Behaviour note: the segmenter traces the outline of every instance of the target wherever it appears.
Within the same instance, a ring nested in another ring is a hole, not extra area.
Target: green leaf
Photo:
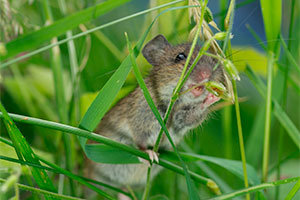
[[[272,51],[275,50],[276,44],[276,43],[278,43],[273,41],[277,41],[280,31],[281,27],[282,5],[282,1],[280,0],[260,0],[260,1],[262,12],[264,23],[266,37],[269,42],[268,43],[268,49]]]
[[[186,161],[190,161],[192,162],[201,160],[202,161],[209,162],[217,165],[225,169],[226,169],[238,177],[242,180],[244,179],[242,163],[241,161],[232,160],[214,157],[201,155],[196,154],[192,153],[180,153],[181,157]],[[260,181],[257,175],[255,170],[251,165],[247,164],[247,171],[250,185],[255,185],[260,183]],[[163,152],[165,153],[161,153],[160,157],[170,160],[177,160],[176,156],[171,152]]]
[[[65,195],[59,194],[45,190],[33,187],[18,183],[16,183],[17,187],[23,190],[24,190],[40,194],[45,194],[43,195],[49,199],[51,198],[52,199],[70,200],[84,200],[81,198],[79,198]],[[0,183],[5,181],[4,179],[0,178]]]
[[[226,194],[212,198],[208,199],[211,200],[219,200],[228,199],[232,199],[239,196],[258,191],[269,188],[272,188],[281,185],[293,182],[298,181],[300,180],[300,177],[292,177],[294,178],[289,178],[273,182],[265,183],[264,183],[247,188],[243,189],[227,194]]]
[[[281,35],[280,37],[280,41],[284,50],[284,51],[286,54],[287,59],[288,59],[292,66],[294,66],[295,69],[298,73],[300,76],[300,67],[297,63],[293,56],[290,52],[287,46],[282,37]]]
[[[131,64],[129,56],[128,55],[115,72],[103,87],[91,105],[88,109],[80,123],[79,127],[83,128],[84,129],[92,131],[94,130],[110,107],[114,99],[117,95],[118,93],[125,81],[127,76],[131,69]],[[141,43],[139,47],[137,50],[139,52],[141,47]]]
[[[58,42],[44,46],[21,56],[19,56],[4,63],[0,64],[0,69],[8,66],[19,61],[37,54],[47,50],[55,46],[63,44],[71,40],[73,40],[91,33],[97,30],[99,30],[113,25],[130,19],[151,12],[160,8],[166,7],[183,1],[185,0],[176,0],[165,4],[139,12],[133,14],[107,23],[88,30],[77,34],[72,36],[58,41]],[[0,52],[1,50],[1,44],[0,46]],[[0,59],[1,61],[1,56]]]
[[[17,155],[21,161],[22,160],[25,159],[25,160],[35,164],[40,165],[40,163],[38,159],[32,150],[19,130],[15,124],[9,116],[7,112],[0,102],[0,109],[3,114],[4,119],[3,121],[6,127],[10,137],[14,145]],[[31,171],[34,178],[39,187],[42,189],[54,192],[56,192],[56,190],[54,186],[47,173],[42,169],[36,169],[38,168],[31,167]],[[55,199],[53,198],[45,195],[45,199]]]
[[[279,103],[274,99],[272,99],[273,109],[273,114],[285,129],[298,148],[300,149],[300,133],[296,126],[294,124],[286,113],[281,107]],[[245,72],[252,82],[257,89],[264,98],[266,98],[266,87],[265,85],[259,77],[253,72],[252,68],[248,65],[247,66]]]
[[[83,129],[79,129],[79,128],[51,121],[44,120],[36,118],[21,115],[13,114],[9,113],[9,116],[15,121],[20,123],[29,124],[63,132],[66,134],[72,134],[78,136],[87,138],[97,142],[101,143],[117,148],[121,149],[125,151],[133,154],[146,160],[150,160],[148,154],[132,147],[115,141],[108,138]],[[171,170],[179,174],[185,175],[183,169],[177,165],[169,162],[163,159],[160,159],[158,165]],[[194,180],[198,182],[206,185],[212,182],[210,179],[204,177],[197,174],[193,172],[189,171],[189,173]],[[0,118],[4,118],[4,114],[0,111]],[[8,140],[0,140],[1,141],[8,143]],[[44,161],[40,157],[39,158],[43,163]]]
[[[296,184],[294,186],[290,191],[286,197],[285,196],[285,200],[292,200],[292,199],[299,190],[300,188],[300,180],[298,180]]]
[[[48,41],[52,38],[59,36],[65,33],[65,32],[78,26],[78,25],[96,18],[129,1],[130,0],[109,0],[99,4],[70,15],[64,18],[59,20],[48,26],[42,28],[36,31],[23,36],[9,42],[5,46],[8,53],[4,56],[0,56],[0,61],[16,55],[22,52],[30,50],[40,46],[43,42]]]
[[[110,146],[99,144],[91,144],[85,146],[86,153],[88,157],[89,158],[96,162],[111,164],[127,164],[140,163],[138,157],[125,151]]]

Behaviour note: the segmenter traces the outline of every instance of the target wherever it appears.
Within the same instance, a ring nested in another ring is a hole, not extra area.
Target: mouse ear
[[[143,56],[144,56],[151,65],[155,66],[159,65],[162,57],[165,53],[167,49],[171,46],[167,40],[163,35],[159,35],[157,36],[146,44],[142,51]]]

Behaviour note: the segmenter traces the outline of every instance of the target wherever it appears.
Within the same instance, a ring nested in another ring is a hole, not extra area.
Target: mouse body
[[[104,117],[98,126],[95,132],[102,135],[122,143],[136,147],[142,150],[152,149],[155,143],[161,127],[150,108],[146,100],[140,87],[137,87],[132,93],[118,102]],[[168,121],[166,125],[173,140],[176,146],[188,131],[197,127],[205,120],[211,105],[220,99],[208,92],[202,84],[207,81],[215,81],[224,83],[224,73],[222,65],[213,70],[217,62],[215,59],[204,55],[200,59],[182,88],[181,91],[191,90],[178,98],[173,107]],[[158,35],[146,44],[142,51],[143,55],[146,59],[153,67],[147,78],[145,78],[145,82],[153,100],[163,119],[168,107],[170,99],[180,77],[190,50],[191,44],[171,45],[163,35]],[[148,165],[144,163],[138,164],[107,164],[97,163],[90,161],[88,172],[91,178],[96,179],[119,186],[139,186],[146,184],[147,170]],[[170,150],[171,146],[167,138],[163,136],[160,145],[160,149]],[[197,46],[192,56],[189,66],[192,64],[201,47]],[[152,171],[152,176],[155,176],[160,170],[160,166],[154,165]]]

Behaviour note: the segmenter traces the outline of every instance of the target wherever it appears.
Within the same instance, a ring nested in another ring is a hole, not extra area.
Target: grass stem
[[[282,156],[283,144],[284,136],[283,138],[284,132],[285,132],[283,127],[281,125],[279,133],[278,150],[277,169],[277,175],[276,173],[277,180],[280,180],[281,172],[281,165],[280,161]],[[283,97],[282,98],[282,108],[284,111],[286,110],[287,94],[288,85],[287,85],[289,73],[289,61],[286,57],[286,66],[284,69]],[[290,14],[290,18],[288,38],[292,38],[292,34],[294,22],[294,18],[295,0],[292,0],[290,10],[291,10]],[[280,199],[279,198],[280,191],[280,187],[277,187],[276,189],[275,196],[276,200]],[[291,51],[291,45],[292,40],[289,40],[288,43],[288,50]]]
[[[143,195],[142,200],[147,200],[149,195],[151,184],[150,180],[151,176],[151,173],[152,165],[148,167],[147,174],[147,180],[145,189]]]
[[[69,120],[68,121],[67,108],[67,103],[65,97],[65,87],[63,75],[63,68],[61,54],[59,46],[56,46],[51,49],[51,63],[53,75],[55,92],[56,106],[58,110],[58,114],[60,121],[61,122],[66,124]],[[66,168],[71,171],[73,162],[71,158],[72,158],[71,139],[69,135],[63,134],[62,136],[65,153],[65,158]],[[44,15],[45,15],[46,24],[52,24],[53,22],[53,18],[52,13],[49,2],[48,0],[43,0],[42,2]],[[75,187],[73,182],[72,179],[69,179],[70,185],[71,194],[75,196]],[[51,45],[52,44],[57,42],[57,38],[53,38],[51,41]]]
[[[82,137],[117,148],[123,150],[146,160],[150,161],[148,154],[132,147],[115,141],[95,133],[82,129],[64,124],[59,123],[40,119],[26,116],[8,113],[8,114],[14,121],[22,123],[34,125],[59,131],[75,135]],[[159,159],[159,163],[155,163],[163,167],[171,170],[177,173],[184,175],[183,169],[177,165],[167,161],[163,159]],[[206,185],[208,181],[212,181],[209,179],[201,176],[193,172],[188,171],[192,179],[198,182]],[[4,117],[2,112],[0,112],[0,118]]]
[[[232,80],[233,89],[234,93],[235,102],[236,116],[237,120],[238,132],[240,148],[241,157],[243,165],[244,181],[245,188],[248,188],[249,186],[248,182],[248,178],[246,164],[246,160],[244,144],[243,137],[241,120],[239,104],[238,99],[237,88],[236,84],[236,80]],[[247,193],[246,198],[248,200],[250,200],[250,195],[248,194]]]
[[[268,168],[270,139],[271,118],[272,102],[272,80],[273,66],[275,61],[274,54],[273,52],[269,51],[268,54],[268,61],[267,80],[267,87],[266,106],[265,121],[264,140],[263,158],[262,173],[262,182],[266,182],[267,180],[268,172]]]
[[[201,16],[196,33],[193,40],[190,50],[183,69],[180,77],[176,87],[175,88],[166,112],[164,118],[164,123],[166,124],[170,115],[171,111],[171,110],[177,99],[179,95],[179,93],[183,85],[186,80],[186,77],[188,77],[189,73],[194,67],[200,58],[203,54],[205,52],[200,51],[198,55],[187,74],[186,75],[186,71],[190,62],[192,55],[196,46],[199,34],[201,30],[202,24],[204,19],[204,15],[201,15]],[[156,152],[158,151],[160,142],[162,137],[163,131],[162,127],[157,138],[154,146],[153,151]],[[207,2],[202,6],[201,7],[201,13],[204,13]]]

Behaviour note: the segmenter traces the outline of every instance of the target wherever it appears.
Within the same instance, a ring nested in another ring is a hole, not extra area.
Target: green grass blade
[[[220,188],[222,192],[224,192],[228,193],[233,191],[233,189],[227,184],[225,180],[218,175],[212,168],[202,161],[197,161],[199,162],[194,163],[197,167],[202,172],[207,176],[209,177],[217,183]],[[181,141],[180,146],[184,151],[184,152],[189,153],[194,153],[195,155],[194,151],[184,142],[182,142]]]
[[[65,195],[59,194],[45,190],[33,187],[18,183],[16,183],[18,188],[35,193],[39,194],[43,194],[45,197],[49,197],[53,199],[70,200],[84,200],[81,198],[79,198]],[[0,178],[0,183],[3,182],[1,183],[5,182],[5,179]]]
[[[272,41],[267,44],[268,50],[274,51],[276,47],[278,37],[280,33],[281,26],[282,8],[282,1],[280,0],[260,0],[260,1],[262,12],[264,23],[265,32],[267,40]]]
[[[79,127],[83,128],[90,131],[94,130],[110,107],[115,97],[117,96],[118,92],[121,88],[125,81],[127,76],[131,69],[131,64],[130,59],[131,58],[127,57],[125,59],[116,71],[106,83],[97,96],[91,105],[88,109],[81,121]],[[141,46],[141,44],[137,50],[139,53]]]
[[[9,115],[14,121],[26,124],[30,124],[50,129],[64,132],[68,134],[72,134],[80,137],[84,137],[88,139],[114,147],[125,151],[149,161],[149,157],[147,153],[143,152],[132,147],[115,141],[92,132],[86,130],[55,122],[40,119],[36,118],[30,117],[14,114],[9,113]],[[184,175],[183,169],[177,165],[169,162],[163,159],[160,159],[158,165],[162,166],[175,172]],[[190,171],[188,171],[192,179],[200,183],[208,185],[212,182],[210,179],[204,177]],[[4,113],[0,112],[0,118],[4,118]]]
[[[277,186],[290,183],[295,182],[300,180],[300,177],[292,177],[294,178],[290,178],[277,181],[273,182],[265,183],[258,185],[253,186],[245,189],[240,190],[227,194],[222,195],[214,198],[210,198],[209,200],[219,200],[232,199],[236,197],[250,193],[251,193],[265,189],[269,188],[273,188]]]
[[[143,15],[152,11],[165,7],[184,1],[185,0],[175,0],[177,1],[172,1],[172,2],[161,5],[154,8],[151,8],[134,14],[115,20],[110,22],[91,29],[81,33],[77,34],[73,36],[59,41],[53,44],[51,44],[28,53],[22,56],[18,56],[18,57],[6,62],[1,64],[0,67],[0,69],[8,66],[19,61],[37,54],[52,48],[53,47],[58,45],[63,44],[71,40],[84,36],[93,32],[113,25],[141,15]],[[1,60],[2,60],[1,56],[0,59]]]
[[[91,159],[96,162],[110,164],[127,164],[140,163],[139,158],[129,153],[116,148],[105,145],[97,144],[93,144],[91,145],[86,145],[85,147],[85,151],[87,155],[87,157]]]
[[[253,36],[258,42],[262,48],[266,51],[267,51],[267,47],[266,47],[261,39],[257,34],[252,28],[249,24],[246,24],[247,29],[248,29]],[[300,88],[296,82],[292,77],[291,79],[291,73],[288,73],[288,74],[287,78],[289,82],[294,88],[299,94],[300,92]],[[294,62],[292,64],[296,69],[296,71],[299,71],[299,65],[298,65],[289,51],[287,51],[290,62]],[[281,63],[280,64],[277,60],[277,63],[276,63],[278,67],[281,72],[285,73],[286,67],[286,66]],[[280,39],[281,40],[285,43],[282,44],[286,46],[285,42],[282,40],[282,36]],[[288,49],[288,48],[285,50],[285,48],[283,45],[284,51],[289,50]]]
[[[54,169],[58,171],[63,174],[65,174],[71,178],[72,179],[76,180],[84,185],[85,185],[90,188],[94,191],[98,193],[100,195],[108,199],[112,199],[111,200],[116,199],[114,198],[108,194],[97,187],[83,180],[79,177],[73,174],[67,170],[63,169],[56,165],[47,161],[39,156],[37,156],[41,161],[42,162]]]
[[[242,180],[244,179],[243,172],[242,162],[240,161],[214,157],[210,156],[200,155],[192,153],[180,153],[183,159],[184,160],[188,162],[203,161],[212,163],[221,167],[229,171],[238,177]],[[250,184],[253,185],[259,184],[260,182],[255,170],[251,165],[247,164],[247,170]],[[165,152],[161,154],[161,157],[166,159],[169,160],[177,160],[175,155],[171,152]]]
[[[296,184],[294,186],[290,191],[286,197],[285,196],[285,200],[292,200],[292,199],[299,190],[300,188],[300,180],[298,180]]]
[[[264,139],[263,159],[262,168],[262,181],[266,183],[268,176],[268,169],[270,145],[271,125],[272,102],[272,98],[273,72],[273,68],[275,61],[275,56],[273,52],[269,51],[268,54],[268,58],[267,77],[267,90],[266,97],[265,120]]]
[[[264,43],[258,35],[254,30],[249,24],[244,25],[246,26],[246,27],[252,35],[258,42],[259,45],[266,51],[267,51],[267,48]]]
[[[273,114],[285,129],[298,148],[300,149],[300,133],[296,126],[295,125],[290,119],[286,113],[281,107],[279,103],[275,100],[274,99],[272,100],[273,106]],[[265,99],[266,97],[266,87],[264,83],[262,81],[253,71],[249,65],[247,65],[245,72],[252,82],[256,88]]]
[[[68,50],[70,67],[71,74],[72,80],[72,94],[74,101],[74,107],[73,105],[74,112],[75,120],[74,120],[76,124],[79,123],[80,117],[80,112],[79,97],[80,99],[79,92],[79,77],[78,70],[79,72],[78,59],[76,53],[76,49],[75,45],[74,40],[71,40],[67,42],[68,46]],[[66,4],[65,0],[60,0],[58,1],[60,9],[63,15],[67,15],[67,11]],[[73,33],[71,30],[66,32],[66,37],[68,38],[72,37]]]
[[[234,98],[235,109],[236,117],[238,132],[238,136],[240,149],[240,153],[242,162],[244,179],[244,184],[246,188],[249,186],[248,180],[247,167],[246,157],[245,153],[244,140],[242,128],[241,118],[240,109],[238,98],[238,93],[237,88],[236,79],[232,79],[231,81],[232,83]],[[225,40],[223,44],[223,51],[226,52],[226,55],[229,55],[230,60],[232,60],[232,53],[230,36],[232,31],[233,23],[235,12],[235,0],[231,0],[230,3],[227,14],[225,18],[224,25],[226,32],[226,36]],[[250,196],[246,194],[246,200],[250,200]]]
[[[18,160],[13,158],[4,156],[0,156],[0,159],[3,160],[10,162],[17,163],[24,165],[25,165],[42,169],[58,174],[63,174],[71,178],[88,187],[101,195],[102,195],[103,191],[100,191],[99,193],[99,189],[88,183],[89,182],[114,190],[114,191],[122,193],[126,195],[126,196],[130,196],[130,194],[125,192],[122,190],[104,183],[103,183],[90,179],[80,176],[74,174],[55,165],[44,160],[43,158],[39,157],[40,161],[46,164],[47,162],[49,165],[50,166],[55,166],[55,168],[46,167],[41,165],[37,165],[33,163],[25,161]]]
[[[125,194],[127,196],[132,196],[128,193],[122,190],[104,183],[83,177],[72,173],[58,166],[47,161],[41,157],[37,155],[36,155],[40,161],[46,164],[51,167],[42,166],[44,165],[39,165],[26,161],[18,160],[10,157],[2,156],[0,154],[0,159],[3,160],[11,162],[17,163],[34,167],[47,170],[58,174],[63,174],[75,180],[84,185],[85,185],[91,189],[93,189],[101,195],[103,194],[103,192],[97,188],[90,184],[87,182],[91,182],[98,185],[111,189],[117,192]],[[10,141],[2,137],[0,137],[0,141],[12,147],[13,147],[13,143]]]
[[[67,104],[65,96],[65,85],[63,77],[63,67],[61,55],[61,51],[59,46],[56,46],[51,49],[51,66],[53,75],[55,92],[56,106],[58,113],[59,118],[61,123],[67,124],[69,121],[68,117]],[[71,140],[69,135],[63,134],[62,136],[64,147],[65,154],[66,164],[67,169],[70,170],[73,168],[72,165],[73,162],[71,158],[72,157]],[[53,24],[53,20],[52,13],[48,0],[42,0],[41,2],[44,8],[43,12],[46,17],[46,23],[47,21],[50,25]],[[69,185],[71,190],[71,194],[75,196],[75,189],[73,181],[70,179]],[[56,37],[51,40],[51,43],[55,43],[57,41]],[[68,41],[71,42],[73,41]]]
[[[281,43],[287,58],[289,62],[293,67],[294,65],[294,68],[298,73],[300,76],[300,66],[299,66],[294,58],[290,52],[287,46],[282,37],[281,35],[280,37],[280,41]]]
[[[129,1],[130,0],[109,0],[99,4],[73,14],[57,21],[51,25],[42,28],[36,31],[23,36],[16,39],[10,42],[5,45],[7,52],[5,56],[0,57],[1,60],[3,60],[16,55],[22,52],[30,50],[39,46],[44,43],[42,42],[49,41],[51,38],[59,36],[65,33],[65,32],[78,26],[78,25],[96,18]]]
[[[23,160],[23,156],[26,161],[27,161],[31,162],[35,164],[40,165],[40,163],[36,156],[32,150],[19,130],[15,124],[9,116],[7,112],[0,102],[0,109],[3,114],[3,120],[6,127],[8,131],[10,137],[13,142],[15,149],[20,160]],[[47,173],[43,170],[32,167],[31,170],[33,176],[36,182],[41,189],[44,189],[50,191],[55,192],[56,190],[54,186]],[[54,199],[47,196],[44,197],[47,199]]]

